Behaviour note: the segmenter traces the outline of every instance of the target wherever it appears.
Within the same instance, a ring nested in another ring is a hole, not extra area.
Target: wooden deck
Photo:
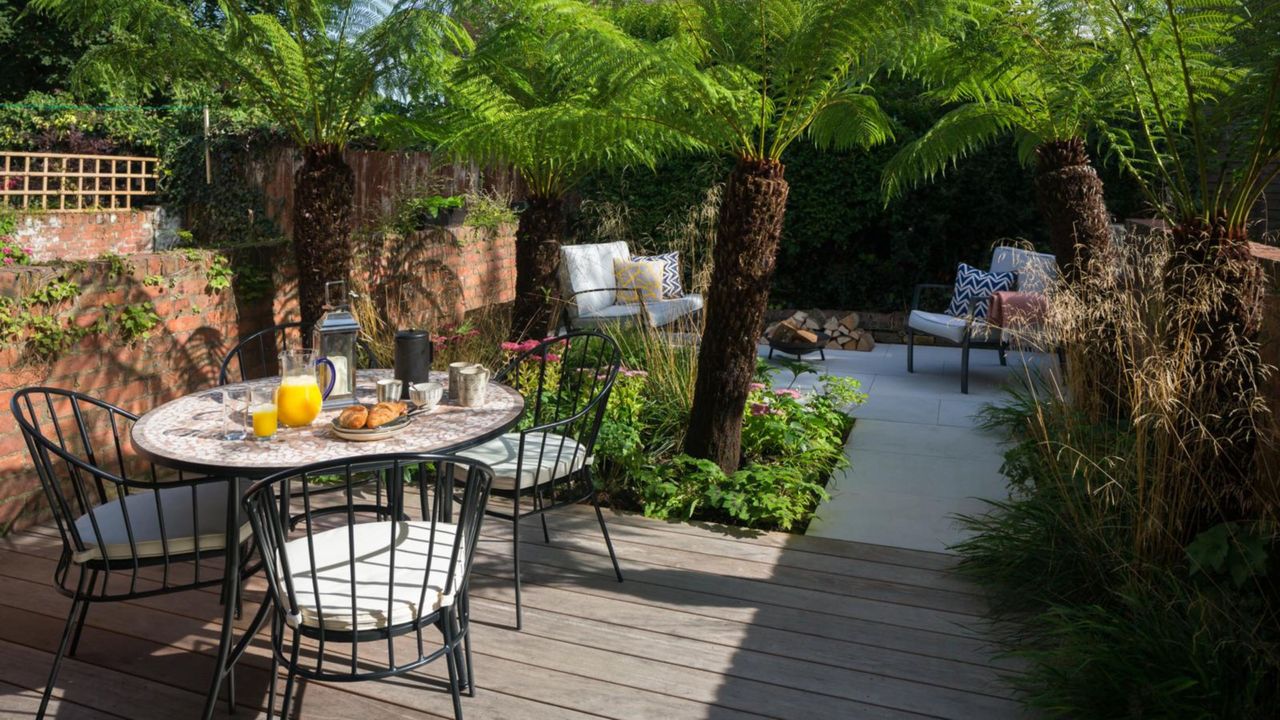
[[[463,699],[467,719],[625,718],[643,720],[768,717],[806,720],[925,717],[990,719],[1022,716],[1003,680],[1015,666],[996,657],[984,638],[982,597],[953,573],[954,558],[944,555],[780,534],[754,534],[611,514],[611,527],[627,582],[617,584],[590,509],[574,508],[550,515],[551,545],[543,545],[540,531],[524,534],[525,630],[514,632],[508,524],[488,522],[472,586],[477,697]],[[216,590],[91,607],[78,657],[65,662],[55,695],[56,717],[196,718],[213,663],[219,613]],[[0,540],[0,717],[33,716],[69,604],[50,584],[60,541],[46,528]],[[438,682],[414,677],[346,685],[302,683],[299,706],[305,718],[452,718],[449,696]],[[264,715],[269,657],[262,642],[241,662],[237,674],[240,719]],[[439,679],[445,664],[437,661],[424,674]],[[254,602],[261,596],[261,584],[247,593]]]

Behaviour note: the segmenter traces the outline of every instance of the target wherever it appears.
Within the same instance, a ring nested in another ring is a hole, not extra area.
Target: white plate
[[[334,435],[343,440],[362,442],[377,441],[395,436],[409,427],[412,418],[403,415],[385,424],[373,429],[365,428],[355,429],[343,428],[338,425],[336,417],[331,423],[331,430]]]

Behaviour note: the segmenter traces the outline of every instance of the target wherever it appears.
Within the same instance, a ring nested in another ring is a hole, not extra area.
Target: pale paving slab
[[[990,507],[983,501],[1007,498],[1006,483],[1000,473],[1004,450],[1000,436],[981,429],[977,415],[986,404],[1004,401],[1006,386],[1055,370],[1056,362],[1051,355],[1010,352],[1008,367],[1000,366],[994,350],[972,350],[969,395],[960,393],[960,350],[953,347],[916,347],[914,373],[906,373],[906,346],[881,344],[873,352],[827,351],[824,363],[815,354],[804,358],[827,374],[858,378],[870,399],[852,412],[858,420],[844,450],[851,466],[838,472],[829,486],[832,497],[820,506],[807,535],[942,553],[967,536],[954,521],[955,516],[981,514]],[[819,383],[815,374],[798,377],[794,386],[807,389]],[[786,386],[791,374],[782,370],[774,383]]]

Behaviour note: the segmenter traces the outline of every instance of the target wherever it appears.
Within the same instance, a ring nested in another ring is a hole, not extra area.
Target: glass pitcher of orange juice
[[[279,423],[289,427],[303,427],[313,422],[320,413],[323,400],[332,390],[336,374],[332,363],[327,359],[318,357],[316,352],[311,350],[287,350],[278,355],[281,372],[281,383],[276,392],[276,409]],[[317,381],[317,368],[322,365],[327,366],[328,387],[322,392]]]

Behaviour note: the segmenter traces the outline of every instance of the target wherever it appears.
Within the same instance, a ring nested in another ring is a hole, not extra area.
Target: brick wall
[[[359,260],[353,273],[356,287],[372,296],[379,311],[391,325],[402,327],[425,324],[434,328],[444,323],[460,321],[464,312],[514,300],[515,252],[514,226],[503,226],[493,233],[469,227],[434,228],[404,237],[393,235],[363,236],[357,241],[364,244],[356,251],[359,258],[377,258],[372,262]]]
[[[36,360],[24,355],[18,343],[8,343],[0,353],[0,533],[20,528],[46,517],[44,502],[22,438],[10,414],[9,405],[14,389],[42,383],[82,391],[139,413],[178,396],[215,383],[218,364],[236,338],[296,314],[296,302],[283,279],[274,292],[254,301],[238,299],[232,290],[211,291],[208,286],[209,253],[164,252],[133,255],[123,276],[112,276],[108,262],[88,262],[83,270],[67,276],[82,287],[79,296],[55,309],[60,317],[85,326],[102,317],[112,320],[122,305],[151,301],[162,320],[149,337],[131,344],[124,342],[114,328],[84,338],[52,360]],[[46,285],[64,269],[34,266],[0,270],[0,295],[19,299]],[[164,279],[158,286],[143,283],[147,277]]]
[[[20,216],[14,237],[22,246],[30,248],[34,259],[38,262],[57,260],[89,260],[107,253],[125,255],[171,248],[176,240],[177,220],[160,207],[135,210],[123,210],[107,212],[80,212],[74,213],[42,212]]]

